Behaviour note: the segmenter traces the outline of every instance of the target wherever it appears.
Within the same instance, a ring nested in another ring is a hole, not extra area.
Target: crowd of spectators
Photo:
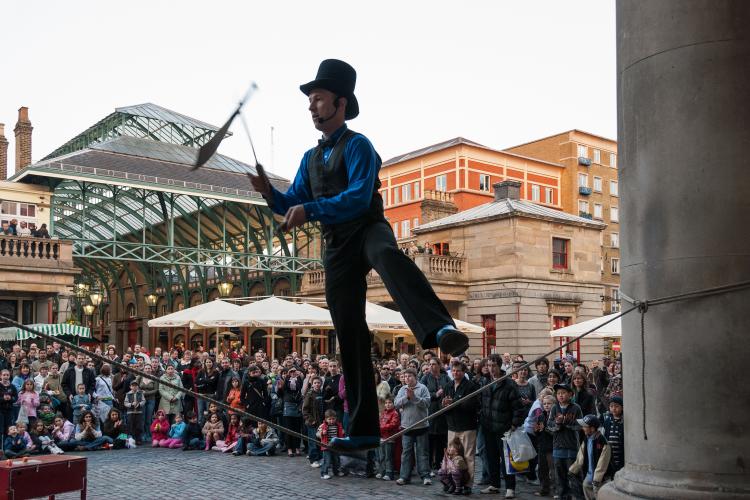
[[[0,234],[4,235],[36,237],[37,238],[45,238],[49,239],[50,235],[46,223],[41,224],[41,225],[38,229],[35,224],[23,220],[19,222],[18,220],[14,218],[9,221],[3,221],[0,225]]]
[[[620,362],[606,358],[583,365],[570,356],[549,362],[545,357],[535,361],[533,372],[524,367],[523,357],[506,354],[473,359],[467,356],[444,359],[427,350],[418,357],[406,354],[373,362],[383,443],[358,465],[325,446],[332,438],[346,435],[349,420],[346,383],[336,358],[293,354],[280,359],[269,359],[261,349],[250,356],[243,348],[221,353],[154,349],[150,354],[137,345],[121,354],[112,346],[94,350],[113,363],[104,363],[81,353],[69,352],[54,341],[41,349],[32,343],[27,350],[16,344],[8,352],[0,351],[0,423],[4,456],[12,458],[29,454],[149,446],[170,449],[214,451],[239,456],[304,455],[324,480],[353,473],[406,485],[415,477],[426,486],[437,476],[449,494],[471,494],[475,485],[484,493],[500,493],[501,482],[505,482],[505,498],[514,498],[517,480],[539,486],[537,496],[595,498],[598,488],[624,465],[622,379]],[[520,428],[536,448],[537,456],[520,470],[512,470],[502,437]],[[248,418],[234,410],[242,410],[323,442],[321,447]],[[229,410],[140,375],[144,373],[227,404]],[[458,401],[450,411],[415,426],[427,416]],[[492,382],[493,386],[470,399],[467,395]],[[497,380],[513,369],[518,371],[505,380]],[[388,439],[403,429],[409,430],[397,439]],[[117,362],[130,366],[133,370],[121,369]]]

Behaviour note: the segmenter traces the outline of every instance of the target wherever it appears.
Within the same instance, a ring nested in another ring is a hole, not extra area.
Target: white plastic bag
[[[510,449],[514,462],[521,462],[530,460],[536,457],[537,454],[529,437],[520,427],[513,432],[509,431],[505,433],[503,440],[506,441]]]
[[[129,437],[126,442],[126,447],[130,449],[136,448],[136,442],[134,438],[133,437]]]

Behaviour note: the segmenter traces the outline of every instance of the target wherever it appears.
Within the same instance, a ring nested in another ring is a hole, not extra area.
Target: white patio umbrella
[[[331,327],[330,313],[314,306],[307,307],[273,296],[268,298],[241,306],[220,318],[213,318],[197,323],[205,327],[241,327],[246,326],[284,328],[302,328]]]
[[[201,304],[157,318],[148,321],[148,326],[153,328],[168,327],[185,327],[194,328],[203,326],[203,322],[214,319],[221,319],[235,310],[240,309],[240,306],[218,299]]]
[[[550,337],[576,337],[608,321],[619,313],[615,313],[574,324],[566,327],[550,331]],[[618,338],[622,336],[621,322],[621,318],[617,318],[586,337],[595,338]]]
[[[367,323],[371,330],[403,334],[412,334],[409,328],[400,312],[369,302],[366,303],[366,311]],[[457,328],[464,333],[481,333],[485,330],[481,327],[461,320],[454,319]]]

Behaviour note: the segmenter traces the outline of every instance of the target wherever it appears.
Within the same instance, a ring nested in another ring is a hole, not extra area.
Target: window
[[[578,183],[579,187],[588,187],[588,175],[583,173],[579,173],[578,176]]]
[[[2,204],[2,214],[14,215],[18,215],[18,204],[15,202],[3,201]]]
[[[401,236],[402,238],[406,238],[410,236],[410,222],[408,219],[401,222]]]
[[[414,189],[414,199],[418,199],[421,198],[420,183],[420,181],[417,181],[413,183]]]
[[[553,204],[554,200],[553,189],[549,187],[545,187],[545,202],[548,204]]]
[[[619,211],[617,207],[611,207],[610,210],[610,218],[612,222],[619,222]]]
[[[532,185],[531,188],[532,197],[532,201],[536,202],[540,202],[541,196],[541,190],[540,186],[536,185]]]
[[[602,204],[595,203],[594,206],[594,215],[593,213],[594,218],[597,218],[602,219],[603,217],[603,209]]]
[[[612,258],[611,261],[611,270],[612,274],[619,274],[620,270],[620,259],[618,258]]]
[[[593,190],[596,192],[601,192],[602,190],[602,178],[600,177],[594,177],[593,180]]]
[[[599,164],[601,163],[601,151],[597,149],[594,149],[593,152],[593,162]]]
[[[610,163],[610,167],[615,168],[617,168],[616,156],[615,153],[610,153],[609,155]]]
[[[482,315],[481,318],[484,330],[483,337],[483,356],[488,356],[496,351],[496,315]]]
[[[400,193],[398,188],[394,188],[393,191],[393,202],[394,204],[398,204],[400,201]]]
[[[443,175],[438,175],[436,178],[436,190],[439,191],[443,191],[443,192],[447,191],[447,179],[445,174],[441,174]]]
[[[609,245],[613,248],[620,248],[620,234],[618,233],[611,233],[609,236]]]
[[[418,218],[414,218],[412,222],[413,226],[413,228],[417,228],[419,225],[419,220]]]
[[[569,240],[560,238],[552,238],[553,260],[553,269],[568,269],[568,250]]]
[[[393,229],[394,235],[397,239],[398,237],[398,223],[396,222],[394,223],[393,224]]]
[[[407,202],[411,200],[411,186],[410,184],[406,184],[401,186],[402,190],[402,200],[403,202]]]
[[[616,181],[611,180],[610,183],[610,194],[613,196],[618,196],[618,182]]]
[[[612,289],[611,300],[611,313],[616,313],[620,311],[620,297],[619,288],[614,288]]]
[[[579,200],[579,212],[588,213],[589,213],[589,203],[586,201]]]
[[[577,147],[578,157],[588,157],[588,150],[587,146],[582,145],[578,145]]]
[[[388,206],[388,190],[386,189],[380,191],[382,199],[383,199],[384,206]]]
[[[479,190],[489,192],[490,190],[490,175],[486,174],[480,174],[479,179]]]
[[[614,248],[619,248],[619,233],[611,233],[610,236],[610,246]]]

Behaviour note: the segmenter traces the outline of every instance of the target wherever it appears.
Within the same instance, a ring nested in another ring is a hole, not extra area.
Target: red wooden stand
[[[12,464],[8,465],[8,460],[4,459],[0,460],[0,498],[15,500],[29,499],[46,496],[53,500],[56,494],[80,490],[80,500],[86,500],[87,461],[85,457],[66,455],[41,455],[28,457],[28,463],[23,463],[21,458],[11,460]]]

